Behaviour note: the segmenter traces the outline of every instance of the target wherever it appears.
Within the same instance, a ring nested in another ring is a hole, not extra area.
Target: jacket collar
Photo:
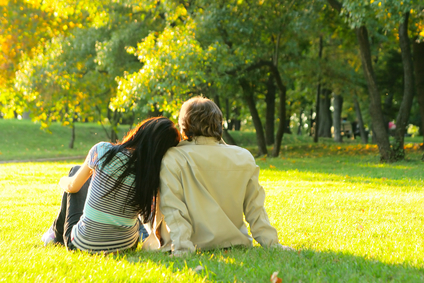
[[[192,139],[194,140],[191,141],[181,141],[179,145],[195,145],[216,145],[220,143],[220,142],[215,139],[217,138],[212,137],[198,136]]]

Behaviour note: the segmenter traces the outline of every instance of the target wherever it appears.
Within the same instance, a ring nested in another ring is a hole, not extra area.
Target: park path
[[[74,160],[79,159],[83,159],[87,156],[71,156],[69,157],[64,157],[46,158],[37,159],[19,160],[3,160],[5,161],[0,160],[0,164],[15,163],[19,163],[38,162],[55,161]]]

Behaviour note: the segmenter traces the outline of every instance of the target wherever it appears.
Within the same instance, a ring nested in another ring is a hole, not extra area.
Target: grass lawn
[[[61,193],[57,184],[59,178],[67,173],[71,165],[82,163],[82,159],[52,162],[0,164],[0,282],[215,282],[268,282],[272,273],[278,271],[284,282],[424,282],[424,276],[424,186],[422,154],[414,143],[407,146],[407,160],[393,164],[379,164],[376,146],[347,143],[338,146],[329,141],[314,145],[306,141],[284,145],[281,158],[258,158],[257,162],[261,168],[260,181],[267,193],[266,206],[270,220],[277,229],[281,243],[295,247],[295,252],[263,249],[256,244],[252,249],[235,248],[225,251],[219,250],[199,252],[186,258],[171,258],[167,254],[142,252],[139,247],[136,251],[106,256],[92,255],[82,252],[67,252],[64,247],[51,246],[43,247],[40,238],[52,223],[60,204]],[[21,140],[22,145],[27,146],[28,137]],[[0,151],[4,152],[4,141],[0,141]],[[85,144],[87,150],[95,141]],[[38,152],[30,149],[28,155],[32,158],[31,152]],[[195,271],[198,266],[204,267],[199,271]]]
[[[1,136],[0,143],[0,161],[15,160],[30,160],[42,158],[56,158],[74,156],[85,156],[93,145],[98,142],[108,140],[105,132],[100,125],[93,123],[76,123],[76,136],[73,149],[68,148],[71,136],[71,129],[67,127],[63,127],[58,123],[52,123],[51,127],[49,128],[50,132],[40,130],[40,124],[36,124],[28,120],[4,119],[0,119],[0,132]],[[120,138],[129,130],[129,126],[118,127]]]

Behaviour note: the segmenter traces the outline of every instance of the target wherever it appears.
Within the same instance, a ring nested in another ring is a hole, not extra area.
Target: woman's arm
[[[87,160],[86,160],[75,174],[74,176],[70,177],[62,177],[59,182],[59,186],[65,191],[69,193],[75,193],[79,191],[84,184],[89,178],[92,174],[92,169],[88,167]]]

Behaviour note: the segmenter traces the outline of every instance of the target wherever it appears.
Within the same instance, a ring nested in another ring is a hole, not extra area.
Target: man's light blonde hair
[[[198,96],[185,101],[181,108],[179,118],[179,124],[183,139],[185,140],[192,141],[196,137],[200,136],[213,137],[218,141],[220,141],[222,137],[222,130],[223,116],[221,111],[217,105],[212,101],[204,97]]]

